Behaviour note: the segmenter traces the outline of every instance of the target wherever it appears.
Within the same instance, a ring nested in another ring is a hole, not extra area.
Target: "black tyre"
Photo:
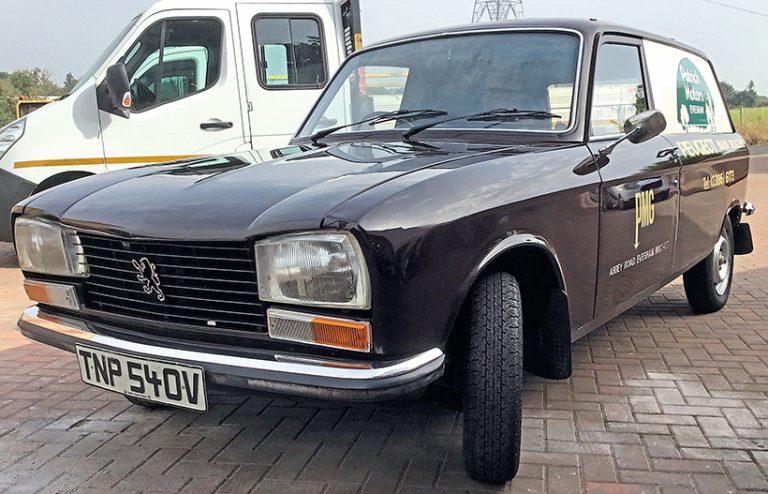
[[[162,406],[163,405],[143,399],[127,395],[124,397],[130,402],[135,405],[151,410]]]
[[[523,367],[523,329],[521,295],[517,281],[511,274],[499,272],[487,275],[478,282],[471,295],[471,318],[464,373],[464,427],[463,449],[465,465],[470,476],[478,481],[495,484],[504,483],[515,476],[519,466],[522,419]]]
[[[733,231],[730,219],[726,218],[720,234],[712,252],[702,261],[688,270],[684,275],[684,287],[689,304],[696,313],[710,313],[715,312],[723,308],[728,300],[732,282],[734,254]]]

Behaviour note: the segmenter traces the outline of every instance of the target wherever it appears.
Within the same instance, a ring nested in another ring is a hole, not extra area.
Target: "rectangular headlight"
[[[25,271],[60,276],[66,276],[85,277],[89,275],[88,267],[79,238],[74,231],[51,222],[26,218],[21,217],[15,223],[15,240],[21,269]]]
[[[334,308],[370,309],[370,282],[367,267],[358,243],[351,233],[328,233],[318,232],[282,236],[269,239],[256,243],[255,249],[260,299],[265,301],[289,304]]]
[[[21,118],[2,128],[0,128],[0,158],[2,158],[6,153],[24,134],[26,123],[26,118]]]

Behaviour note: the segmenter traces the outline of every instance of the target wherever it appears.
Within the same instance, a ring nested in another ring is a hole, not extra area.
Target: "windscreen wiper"
[[[368,123],[370,126],[390,121],[408,118],[427,118],[448,115],[445,111],[427,109],[417,110],[412,110],[403,109],[384,113],[356,122],[321,130],[310,136],[310,140],[316,145],[320,145],[320,140],[340,130]]]
[[[441,124],[462,120],[473,121],[485,121],[489,122],[522,120],[527,119],[542,119],[561,118],[561,116],[546,111],[534,110],[525,110],[501,108],[493,110],[451,118],[414,127],[403,133],[402,138],[406,141],[410,140],[413,136],[423,131]]]

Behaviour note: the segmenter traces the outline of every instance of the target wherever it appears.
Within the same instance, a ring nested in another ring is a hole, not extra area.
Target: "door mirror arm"
[[[607,158],[613,151],[618,145],[627,140],[630,140],[630,142],[634,142],[631,138],[636,135],[640,133],[640,128],[635,128],[617,140],[605,146],[601,147],[598,152],[601,158]]]
[[[112,65],[107,68],[105,79],[97,86],[97,98],[98,108],[103,111],[125,118],[130,118],[130,109],[132,105],[132,95],[130,89],[130,85],[125,65],[121,61],[116,64]]]
[[[624,133],[626,134],[616,141],[599,149],[599,156],[606,159],[621,142],[628,140],[633,143],[637,144],[651,140],[661,134],[666,128],[666,120],[663,114],[657,110],[649,110],[635,115],[627,119],[624,125]]]

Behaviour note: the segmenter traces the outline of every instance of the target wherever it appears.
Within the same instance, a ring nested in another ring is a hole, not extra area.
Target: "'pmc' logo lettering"
[[[654,193],[653,190],[647,190],[635,194],[635,239],[634,246],[636,250],[639,246],[639,232],[641,228],[645,228],[653,224],[655,219]]]

